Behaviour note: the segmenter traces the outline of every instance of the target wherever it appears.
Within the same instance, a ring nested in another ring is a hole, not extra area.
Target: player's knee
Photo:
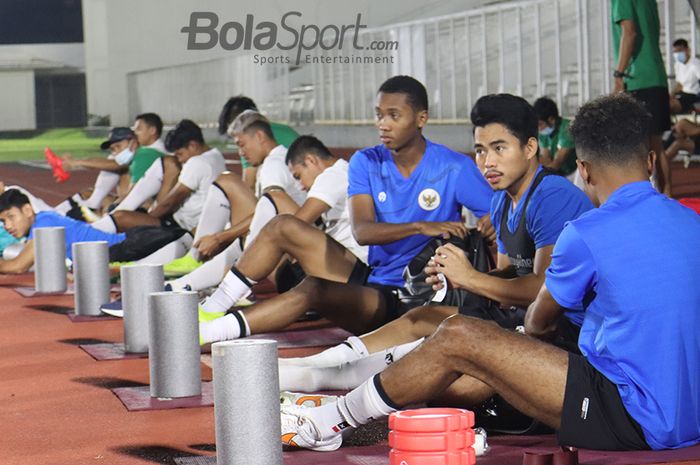
[[[476,318],[466,317],[462,315],[452,315],[444,320],[440,325],[434,336],[438,340],[449,343],[458,343],[466,341],[474,341],[483,338],[486,333],[486,322]]]
[[[233,186],[236,181],[237,175],[229,171],[225,171],[217,177],[215,182],[223,188],[227,188]]]
[[[300,232],[299,219],[290,214],[282,214],[276,216],[268,222],[265,228],[270,235],[276,238],[285,239],[296,237]]]

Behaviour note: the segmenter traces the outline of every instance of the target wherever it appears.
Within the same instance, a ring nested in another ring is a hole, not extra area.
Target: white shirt
[[[256,174],[256,180],[255,193],[259,199],[267,188],[274,186],[281,188],[299,205],[303,204],[306,195],[298,181],[294,179],[285,162],[287,150],[284,146],[278,145],[271,151],[258,168]]]
[[[191,230],[196,227],[203,207],[209,187],[226,168],[223,154],[215,148],[189,159],[183,166],[177,182],[182,184],[192,191],[192,192],[182,205],[173,215],[176,222],[184,229]]]
[[[157,139],[156,141],[149,145],[145,146],[147,148],[152,148],[161,152],[165,154],[169,154],[168,153],[162,140],[161,139]]]
[[[696,94],[700,93],[700,59],[694,56],[689,58],[686,64],[676,61],[674,65],[675,75],[675,79],[677,83],[681,84],[683,93]]]
[[[359,259],[366,263],[368,258],[368,247],[359,245],[353,236],[349,213],[347,193],[348,187],[348,162],[340,158],[332,166],[327,168],[317,176],[306,197],[319,199],[331,208],[321,216],[326,233],[350,251]]]

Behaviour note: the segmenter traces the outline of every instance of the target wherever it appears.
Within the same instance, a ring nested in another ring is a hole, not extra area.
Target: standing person
[[[700,87],[700,59],[692,55],[687,42],[685,39],[678,39],[673,43],[674,71],[676,84],[671,93],[670,105],[671,113],[675,114],[682,113],[691,113],[695,103],[699,101]]]
[[[670,128],[670,109],[667,85],[667,77],[659,46],[659,36],[660,26],[656,0],[611,0],[611,12],[614,56],[616,64],[614,72],[614,93],[627,92],[642,103],[652,116],[652,120],[649,131],[650,149],[657,154],[656,179],[659,190],[670,197],[671,191],[671,174],[668,159],[663,155],[662,134]]]

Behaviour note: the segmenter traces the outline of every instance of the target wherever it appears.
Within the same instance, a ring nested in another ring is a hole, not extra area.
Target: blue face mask
[[[551,127],[547,127],[539,131],[539,134],[545,136],[549,136],[554,132],[554,128],[553,126]]]
[[[675,60],[680,63],[685,63],[687,59],[687,57],[686,53],[681,51],[682,52],[674,52],[673,55]]]

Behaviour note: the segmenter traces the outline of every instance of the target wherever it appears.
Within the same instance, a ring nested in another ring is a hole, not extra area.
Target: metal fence
[[[391,65],[359,64],[333,64],[318,68],[314,75],[313,94],[305,97],[314,100],[314,116],[317,123],[339,124],[366,123],[372,120],[374,94],[383,80],[393,74],[409,74],[423,81],[428,87],[432,122],[450,123],[467,121],[470,108],[479,96],[493,92],[510,92],[532,100],[545,94],[557,100],[563,114],[573,114],[582,103],[611,89],[612,58],[610,0],[525,0],[502,3],[451,15],[392,25],[362,32],[363,41],[397,40],[400,48],[393,54],[395,63]],[[694,51],[697,43],[697,25],[688,2],[676,0],[659,0],[658,4],[661,27],[660,44],[669,76],[673,73],[671,43],[678,37],[686,37]]]

